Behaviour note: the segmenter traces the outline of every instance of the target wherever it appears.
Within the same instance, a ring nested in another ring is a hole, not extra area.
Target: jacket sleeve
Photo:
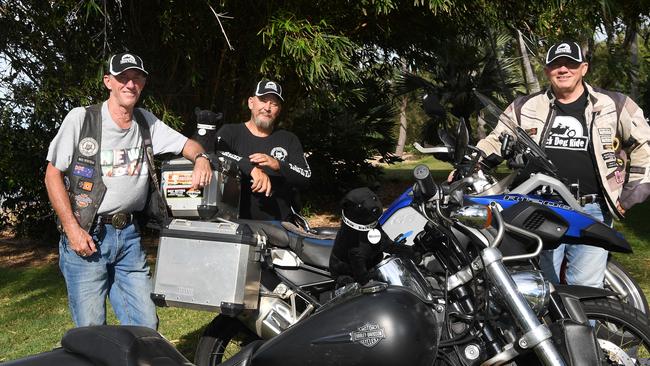
[[[505,110],[497,125],[488,136],[477,143],[477,147],[488,157],[495,155],[501,158],[501,141],[498,140],[501,134],[505,132],[514,137],[511,131],[515,126],[508,127],[505,123],[515,123],[516,120],[514,110],[514,103],[512,103]]]
[[[285,161],[280,161],[280,173],[286,180],[286,182],[295,187],[305,187],[309,182],[311,175],[311,170],[309,165],[306,160],[304,152],[301,143],[295,135],[292,135],[288,148],[288,159]]]
[[[650,195],[650,127],[644,116],[642,109],[631,99],[626,97],[619,119],[622,132],[622,142],[623,146],[629,146],[630,152],[630,163],[629,178],[624,186],[618,202],[627,210],[636,204],[645,201]]]

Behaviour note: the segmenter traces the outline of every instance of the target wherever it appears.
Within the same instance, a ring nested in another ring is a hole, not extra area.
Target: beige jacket
[[[589,151],[593,155],[597,174],[600,178],[600,186],[608,206],[614,217],[623,218],[615,206],[618,201],[626,210],[636,204],[644,201],[650,194],[650,127],[644,117],[643,112],[633,100],[622,94],[592,87],[584,83],[589,95],[585,115],[590,138]],[[508,106],[504,113],[512,123],[515,123],[523,129],[539,144],[543,147],[546,142],[552,122],[555,116],[554,97],[550,89],[546,91],[518,98]],[[477,146],[488,155],[494,154],[500,155],[501,144],[498,138],[503,131],[512,134],[502,120],[488,137],[478,142]]]

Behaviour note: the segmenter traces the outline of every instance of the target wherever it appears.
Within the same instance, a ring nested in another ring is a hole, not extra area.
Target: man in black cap
[[[61,237],[59,246],[60,266],[66,281],[70,309],[76,326],[106,324],[106,296],[110,298],[112,306],[121,324],[140,325],[157,329],[157,316],[150,294],[152,290],[149,268],[140,241],[140,229],[134,220],[134,215],[145,209],[151,187],[156,187],[152,162],[153,154],[179,153],[195,163],[192,179],[193,188],[208,185],[212,176],[212,169],[202,147],[169,127],[150,112],[135,106],[146,83],[147,72],[140,57],[132,53],[124,53],[111,56],[103,82],[109,93],[108,101],[90,106],[73,108],[65,118],[49,147],[45,182],[50,200],[60,222]],[[160,194],[156,189],[152,194]]]
[[[636,204],[644,201],[650,194],[650,129],[642,111],[635,102],[623,94],[592,87],[583,80],[589,68],[579,44],[570,40],[552,45],[547,52],[544,71],[550,83],[550,89],[516,99],[504,112],[506,119],[524,129],[544,150],[563,178],[570,184],[577,184],[579,198],[585,212],[609,225],[613,217],[622,218],[626,211]],[[545,274],[551,281],[557,283],[563,258],[567,257],[566,283],[598,287],[602,287],[608,254],[606,250],[594,246],[575,244],[562,244],[558,249],[541,253],[541,265]],[[510,131],[501,121],[492,133],[476,145],[488,155],[500,153],[500,134]]]
[[[247,122],[235,124],[225,124],[217,133],[217,150],[232,153],[231,157],[237,160],[243,176],[241,182],[240,218],[263,220],[284,220],[290,216],[296,189],[306,186],[312,173],[304,155],[301,143],[293,133],[275,127],[276,120],[281,110],[283,100],[282,87],[276,82],[262,79],[255,87],[253,95],[248,98],[248,107],[251,112],[251,117]]]

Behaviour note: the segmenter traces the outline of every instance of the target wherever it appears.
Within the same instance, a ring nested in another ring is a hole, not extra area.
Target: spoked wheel
[[[627,304],[613,299],[592,299],[582,301],[583,308],[588,318],[593,324],[599,344],[609,365],[650,365],[650,324],[646,315]]]
[[[225,316],[219,315],[208,325],[200,339],[195,356],[195,364],[198,366],[211,366],[220,364],[238,353],[240,349],[255,340],[261,339],[259,337],[244,326],[238,319]]]
[[[627,294],[625,297],[619,296],[620,300],[631,305],[645,314],[650,314],[648,307],[648,303],[644,293],[632,276],[631,276],[619,262],[610,257],[607,263],[607,268],[609,275],[613,276]],[[604,287],[618,294],[620,293],[613,284],[609,282],[606,275]]]

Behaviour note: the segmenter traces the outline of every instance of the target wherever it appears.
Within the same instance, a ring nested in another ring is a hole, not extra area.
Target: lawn
[[[65,285],[57,266],[53,264],[24,268],[0,268],[0,362],[6,361],[49,350],[57,346],[64,332],[73,326],[68,312]],[[615,226],[624,234],[635,250],[635,255],[620,255],[616,256],[641,284],[646,294],[650,294],[650,243],[647,239],[650,234],[650,227],[647,220],[650,215],[650,201],[632,209],[629,213],[629,218]],[[188,359],[193,360],[197,342],[204,326],[213,318],[214,314],[208,312],[174,308],[159,308],[160,327],[159,331],[179,349]],[[402,181],[405,189],[412,180],[412,168],[418,164],[425,163],[430,167],[435,180],[439,181],[446,178],[451,168],[449,164],[439,162],[429,157],[422,160],[386,167],[383,180],[399,186]],[[108,324],[117,324],[110,308]]]

